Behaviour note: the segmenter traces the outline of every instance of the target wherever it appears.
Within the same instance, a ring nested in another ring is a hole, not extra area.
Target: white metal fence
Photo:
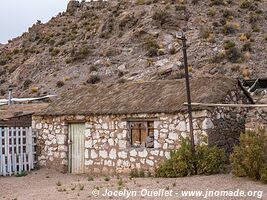
[[[31,127],[27,128],[17,127],[11,127],[9,128],[0,128],[0,175],[6,176],[7,175],[15,175],[24,171],[29,171],[34,168],[35,158],[35,136],[32,131]]]

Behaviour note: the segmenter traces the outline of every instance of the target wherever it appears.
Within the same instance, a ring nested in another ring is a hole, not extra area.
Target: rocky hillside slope
[[[70,2],[66,12],[61,12],[44,25],[39,21],[21,36],[12,40],[8,44],[0,46],[0,89],[1,95],[5,95],[7,88],[12,85],[19,96],[32,96],[50,93],[59,94],[63,91],[78,87],[82,85],[106,82],[143,81],[158,79],[171,79],[183,77],[183,71],[181,43],[175,36],[177,31],[184,31],[188,40],[188,58],[192,77],[225,75],[233,77],[253,78],[267,76],[267,0],[167,0],[163,1],[157,0],[111,0],[107,2]]]

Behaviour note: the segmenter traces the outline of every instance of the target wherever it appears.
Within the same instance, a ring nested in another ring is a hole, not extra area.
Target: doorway
[[[79,174],[84,173],[84,152],[85,144],[84,146],[85,140],[85,124],[81,123],[76,123],[72,124],[69,124],[69,136],[68,134],[69,142],[68,140],[69,146],[69,161],[68,170],[70,173]]]

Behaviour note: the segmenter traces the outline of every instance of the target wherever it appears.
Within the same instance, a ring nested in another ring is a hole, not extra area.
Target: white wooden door
[[[84,140],[85,134],[84,136],[85,130],[85,124],[77,123],[73,124],[70,124],[69,127],[69,171],[70,173],[79,174],[84,173],[84,150],[85,152]]]

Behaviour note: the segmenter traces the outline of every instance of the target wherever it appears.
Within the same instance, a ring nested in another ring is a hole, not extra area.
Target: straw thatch
[[[68,91],[59,97],[46,109],[42,112],[41,112],[36,115],[87,115],[94,114],[98,115],[105,114],[127,114],[150,113],[172,113],[180,111],[186,108],[183,103],[187,101],[186,96],[185,84],[184,80],[169,80],[167,81],[125,83],[113,83],[92,85],[78,89],[79,90]],[[236,89],[239,81],[226,78],[200,78],[196,79],[191,79],[190,84],[191,88],[192,102],[207,103],[217,103],[221,102],[229,91]]]
[[[5,120],[10,119],[14,117],[19,117],[27,115],[31,115],[37,112],[39,112],[43,109],[47,108],[48,106],[48,104],[46,103],[40,103],[38,104],[21,104],[9,105],[1,106],[0,109],[0,120]]]

